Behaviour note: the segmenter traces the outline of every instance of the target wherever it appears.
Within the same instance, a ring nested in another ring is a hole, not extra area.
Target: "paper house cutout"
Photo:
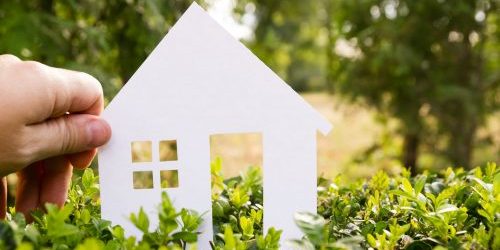
[[[103,116],[112,127],[113,135],[109,143],[102,147],[99,154],[99,168],[101,191],[102,217],[123,226],[129,235],[141,235],[128,219],[130,212],[137,212],[142,205],[152,220],[152,227],[157,225],[157,207],[161,199],[161,192],[166,191],[174,202],[175,207],[194,209],[203,214],[204,222],[200,229],[199,249],[208,249],[208,242],[213,240],[211,200],[210,152],[209,135],[257,132],[263,137],[264,228],[273,227],[283,230],[282,240],[301,237],[301,233],[294,223],[293,214],[299,211],[316,212],[316,136],[318,130],[325,135],[331,130],[331,124],[324,118],[242,44],[225,30],[198,5],[194,2],[162,40],[105,110]],[[177,154],[175,160],[163,161],[159,160],[159,143],[166,140],[176,140]],[[134,189],[133,178],[138,171],[152,175],[152,188]],[[160,171],[177,170],[177,187],[161,188]],[[144,142],[150,149],[150,154],[137,161],[130,156],[133,142]]]

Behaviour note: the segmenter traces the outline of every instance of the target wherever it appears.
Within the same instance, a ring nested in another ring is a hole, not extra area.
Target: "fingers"
[[[20,59],[13,55],[7,54],[3,55],[0,55],[0,67],[3,67],[13,63],[16,63],[21,61]]]
[[[31,212],[37,209],[39,204],[40,186],[40,182],[42,177],[43,171],[43,166],[44,162],[37,162],[25,168],[18,172],[18,179],[16,199],[15,207],[17,212],[23,213],[28,221],[32,220],[31,219]]]
[[[0,138],[4,141],[0,145],[0,176],[17,171],[33,162],[58,155],[69,154],[92,150],[106,142],[109,138],[110,130],[108,125],[103,121],[97,118],[103,110],[103,95],[100,83],[94,78],[88,74],[47,66],[37,62],[29,61],[21,61],[17,57],[3,54],[0,58],[0,102],[2,106],[0,110],[0,117],[9,117],[0,123]],[[84,165],[94,153],[78,157],[74,160],[77,166]],[[88,116],[79,116],[83,114]]]
[[[39,123],[53,117],[59,117],[68,113],[82,113],[95,115],[99,115],[103,109],[103,92],[101,84],[93,77],[88,74],[69,70],[51,67],[34,61],[21,61],[13,56],[8,55],[0,57],[0,66],[5,65],[4,71],[8,84],[7,88],[11,89],[15,87],[18,91],[11,91],[10,103],[18,103],[17,108],[22,109],[24,121],[27,124]],[[27,100],[19,103],[18,99]]]
[[[108,141],[111,135],[111,128],[106,122],[98,117],[92,115],[78,114],[74,114],[52,119],[40,124],[32,125],[27,128],[31,139],[30,150],[30,155],[34,157],[31,161],[35,161],[61,155],[77,153],[91,150],[104,144]],[[78,167],[84,164],[83,160],[79,160],[75,159],[75,162]],[[95,153],[92,153],[92,158]]]
[[[0,219],[4,220],[6,216],[7,204],[7,181],[6,177],[2,177],[0,181]]]
[[[67,155],[67,158],[70,162],[73,167],[79,169],[83,169],[89,166],[91,163],[97,152],[97,149],[93,149],[91,150],[79,153]]]
[[[95,115],[99,115],[103,109],[103,91],[100,82],[90,75],[85,73],[56,68],[49,67],[50,71],[52,71],[54,75],[59,76],[52,86],[54,87],[55,94],[52,113],[52,117],[58,117],[65,114],[66,112],[73,113],[82,113]]]
[[[69,186],[71,181],[72,171],[72,167],[69,161],[65,157],[61,156],[44,160],[31,165],[18,172],[18,183],[15,208],[16,206],[16,211],[23,213],[29,222],[31,219],[31,212],[39,208],[42,208],[46,203],[50,203],[62,206],[66,199]]]
[[[45,166],[42,180],[41,181],[40,198],[39,202],[40,206],[44,206],[44,204],[49,203],[55,204],[59,206],[62,206],[66,200],[69,187],[71,181],[72,173],[73,169],[69,161],[64,157],[61,156],[48,159],[45,162]]]
[[[111,135],[111,130],[108,124],[98,117],[103,109],[103,96],[101,84],[93,77],[84,73],[55,68],[31,61],[21,61],[17,57],[9,55],[0,55],[0,98],[4,107],[0,111],[1,117],[8,117],[0,129],[0,136],[6,143],[0,145],[0,174],[18,171],[19,183],[16,205],[17,210],[26,214],[37,207],[42,202],[49,202],[62,205],[66,197],[68,187],[71,176],[72,164],[79,168],[88,166],[96,153],[95,148],[102,145],[108,141]],[[0,182],[0,218],[5,214],[6,193],[5,182]],[[43,167],[45,162],[51,167]]]

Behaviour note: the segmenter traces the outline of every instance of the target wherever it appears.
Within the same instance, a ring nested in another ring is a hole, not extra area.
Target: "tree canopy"
[[[401,122],[400,132],[404,137],[403,164],[416,169],[420,144],[431,145],[432,150],[442,155],[455,165],[470,167],[476,129],[484,122],[484,116],[498,109],[500,78],[498,71],[500,54],[500,2],[494,0],[460,1],[430,0],[415,1],[409,0],[367,0],[361,1],[339,0],[324,0],[311,2],[295,1],[272,1],[246,0],[238,1],[240,13],[250,5],[255,5],[257,21],[254,39],[250,43],[256,53],[264,60],[278,68],[291,84],[306,89],[314,88],[314,81],[317,72],[322,86],[355,101],[360,101]],[[282,54],[286,55],[285,63],[281,62]],[[306,76],[300,75],[303,70],[307,72]],[[302,55],[311,55],[310,59]]]

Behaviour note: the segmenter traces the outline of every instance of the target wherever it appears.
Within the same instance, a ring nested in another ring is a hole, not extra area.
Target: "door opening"
[[[263,207],[259,204],[263,204],[262,171],[263,154],[262,139],[262,133],[239,133],[237,134],[219,134],[210,136],[210,141],[211,171],[212,177],[211,181],[212,193],[212,212],[214,228],[222,228],[223,224],[231,225],[233,232],[241,234],[243,238],[250,239],[257,234],[261,234],[263,227]],[[217,238],[219,233],[225,232],[214,232]]]

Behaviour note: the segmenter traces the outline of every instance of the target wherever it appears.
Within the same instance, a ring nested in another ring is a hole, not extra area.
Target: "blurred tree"
[[[107,1],[91,0],[74,1],[68,0],[12,0],[10,1],[0,1],[0,53],[8,53],[16,55],[24,59],[40,61],[53,66],[85,71],[97,77],[103,85],[106,97],[110,100],[121,87],[124,82],[129,78],[168,30],[190,4],[191,0],[125,0],[111,0]]]
[[[356,99],[362,100],[401,120],[404,138],[403,163],[414,170],[417,165],[418,149],[425,136],[429,135],[425,117],[431,115],[436,119],[439,135],[446,138],[445,153],[450,161],[457,166],[470,167],[470,162],[475,131],[483,120],[485,114],[498,103],[499,75],[498,70],[499,52],[498,47],[500,31],[499,20],[499,1],[479,0],[475,1],[465,0],[448,1],[444,0],[373,0],[357,1],[343,0],[338,3],[336,26],[340,27],[341,34],[339,38],[344,40],[354,52],[343,58],[336,88],[342,92]],[[488,44],[494,44],[497,48],[488,48]]]
[[[249,5],[254,5],[256,21],[254,38],[249,43],[255,53],[267,63],[298,90],[310,89],[312,79],[322,79],[320,84],[328,84],[331,90],[357,101],[361,101],[399,120],[402,124],[400,133],[404,136],[402,162],[415,173],[420,145],[427,142],[438,144],[436,140],[428,140],[435,137],[446,143],[443,147],[434,146],[455,165],[469,167],[475,132],[487,113],[498,108],[500,13],[498,0],[423,0],[419,1],[405,0],[325,0],[315,1],[239,0],[236,11],[236,18],[243,16]]]
[[[246,15],[253,15],[257,21],[254,30],[254,36],[249,40],[245,42],[256,55],[274,70],[297,91],[325,89],[327,78],[325,64],[327,60],[324,52],[326,37],[323,28],[322,19],[317,17],[318,14],[325,15],[320,1],[309,1],[291,0],[287,1],[275,0],[239,0],[236,5],[235,14],[236,20],[240,20]]]

